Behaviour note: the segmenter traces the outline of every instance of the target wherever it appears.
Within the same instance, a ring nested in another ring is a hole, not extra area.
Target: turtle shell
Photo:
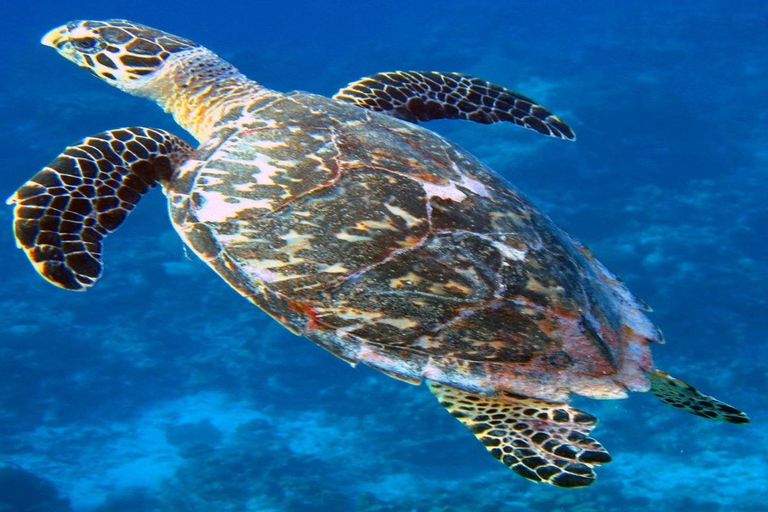
[[[648,390],[644,372],[653,368],[647,343],[661,337],[642,312],[644,308],[604,266],[490,169],[459,147],[432,132],[388,116],[305,93],[289,93],[234,121],[228,119],[182,170],[169,192],[171,212],[177,230],[198,255],[234,288],[288,327],[351,363],[361,362],[414,384],[425,378],[463,389],[491,394],[498,390],[550,400],[567,398],[570,392],[601,398],[624,396],[626,390]]]

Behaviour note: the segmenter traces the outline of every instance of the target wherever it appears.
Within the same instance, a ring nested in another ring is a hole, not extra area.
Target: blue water
[[[18,2],[0,18],[0,113],[0,196],[6,197],[68,145],[89,134],[121,126],[157,126],[183,133],[155,105],[112,89],[37,43],[45,31],[73,19],[129,18],[204,43],[269,88],[331,94],[350,81],[375,72],[400,69],[460,71],[500,83],[532,97],[565,119],[579,135],[573,144],[512,127],[443,122],[428,125],[461,144],[515,184],[556,221],[589,247],[651,306],[669,344],[655,347],[656,365],[747,411],[754,422],[747,426],[709,422],[666,407],[646,393],[607,403],[577,398],[576,405],[602,418],[594,434],[611,452],[615,461],[598,469],[598,480],[591,488],[569,491],[528,483],[493,460],[467,430],[442,409],[424,387],[409,386],[363,367],[353,369],[308,342],[293,336],[241,298],[199,262],[188,259],[169,222],[160,193],[145,198],[123,228],[107,241],[105,278],[87,294],[62,291],[40,280],[12,239],[10,207],[0,213],[0,457],[0,511],[261,511],[472,512],[546,510],[571,511],[768,511],[768,436],[765,392],[768,386],[768,241],[768,3],[755,1],[533,2],[452,1],[326,2],[94,1],[62,2]]]

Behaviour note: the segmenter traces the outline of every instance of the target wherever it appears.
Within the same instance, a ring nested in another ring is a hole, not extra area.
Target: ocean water
[[[127,18],[187,37],[207,46],[268,87],[284,91],[298,89],[329,95],[352,80],[380,71],[403,69],[456,71],[473,74],[529,95],[571,124],[579,138],[572,144],[510,126],[485,126],[451,120],[426,125],[462,145],[508,179],[560,225],[588,246],[654,309],[653,320],[663,329],[668,344],[654,347],[657,366],[750,413],[751,425],[709,422],[665,406],[648,394],[633,394],[628,400],[598,401],[576,398],[575,404],[602,419],[593,433],[615,457],[598,470],[598,480],[587,489],[567,490],[526,482],[495,461],[463,426],[446,413],[423,386],[409,386],[362,366],[352,368],[305,340],[292,335],[246,301],[199,262],[188,257],[170,225],[161,193],[150,194],[106,245],[104,278],[88,293],[65,292],[42,281],[13,243],[11,207],[0,208],[0,510],[47,512],[252,511],[479,512],[502,511],[768,511],[768,339],[768,4],[754,0],[542,2],[458,1],[385,2],[203,1],[60,2],[34,0],[16,4],[0,20],[0,156],[0,196],[6,197],[68,145],[90,134],[124,125],[158,126],[188,136],[153,104],[110,88],[38,43],[45,31],[74,19]]]

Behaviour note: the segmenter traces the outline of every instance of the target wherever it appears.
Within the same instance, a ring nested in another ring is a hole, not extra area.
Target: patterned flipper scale
[[[596,477],[593,467],[612,461],[611,457],[603,447],[589,435],[598,420],[587,413],[563,404],[512,396],[501,392],[496,396],[489,397],[465,392],[436,382],[429,382],[430,389],[444,407],[473,432],[495,458],[526,479],[536,482],[543,482],[559,487],[571,488],[584,487],[593,483]]]
[[[749,418],[745,413],[713,397],[702,393],[692,386],[661,371],[656,370],[648,374],[651,384],[651,392],[662,401],[667,404],[695,415],[711,419],[715,419],[733,423],[749,423]]]
[[[575,136],[571,128],[545,108],[537,104],[531,99],[500,86],[472,76],[456,73],[397,71],[376,74],[351,83],[334,95],[334,99],[349,102],[364,108],[389,114],[412,123],[445,118],[450,119],[463,119],[485,124],[505,121],[534,130],[545,135],[575,141]]]
[[[62,154],[17,190],[7,203],[14,204],[14,232],[19,246],[23,249],[38,272],[47,280],[60,287],[71,290],[83,290],[93,285],[102,273],[102,239],[120,225],[142,196],[152,187],[170,180],[174,169],[190,155],[192,149],[187,143],[167,131],[147,128],[132,127],[107,131],[84,139],[80,144],[68,147]]]

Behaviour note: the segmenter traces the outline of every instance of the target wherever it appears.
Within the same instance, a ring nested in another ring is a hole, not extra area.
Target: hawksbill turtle
[[[362,363],[414,385],[426,380],[440,403],[473,432],[493,456],[528,480],[564,487],[583,487],[595,481],[594,467],[612,460],[605,449],[590,435],[597,418],[568,405],[570,394],[605,399],[626,397],[626,391],[650,391],[664,402],[697,415],[741,424],[750,421],[742,412],[653,367],[649,344],[663,339],[644,313],[648,308],[587,250],[555,225],[494,172],[458,146],[416,124],[438,118],[465,119],[481,123],[510,122],[560,139],[575,139],[570,127],[531,99],[481,79],[455,73],[421,72],[385,72],[351,83],[332,98],[301,92],[278,93],[252,81],[211,51],[192,41],[129,21],[75,21],[50,31],[41,42],[110,84],[128,93],[154,100],[200,143],[196,149],[166,130],[141,127],[118,128],[94,135],[69,148],[13,194],[15,236],[38,272],[51,283],[69,290],[85,290],[102,276],[102,239],[117,228],[147,190],[159,184],[167,196],[172,224],[187,246],[238,292],[299,336],[304,336],[351,364]]]

